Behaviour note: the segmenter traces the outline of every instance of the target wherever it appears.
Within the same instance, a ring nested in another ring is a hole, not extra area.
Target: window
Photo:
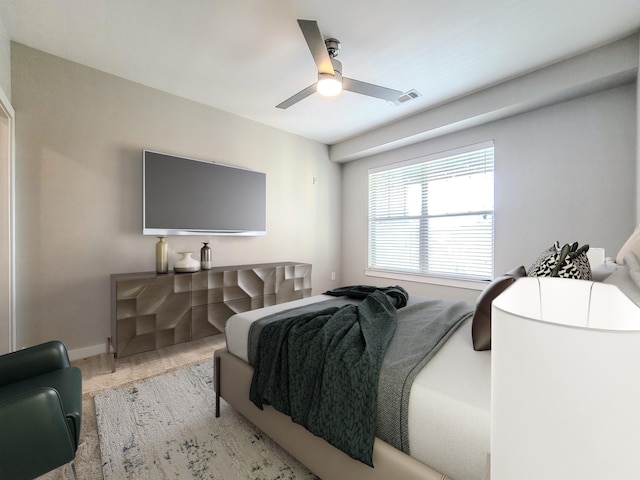
[[[491,142],[419,158],[369,170],[369,197],[368,268],[374,270],[484,281],[493,277],[494,148]]]

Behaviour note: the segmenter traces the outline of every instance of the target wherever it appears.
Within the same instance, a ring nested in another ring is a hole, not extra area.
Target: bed
[[[490,352],[475,352],[471,344],[471,316],[467,315],[452,333],[444,345],[414,379],[408,406],[410,419],[409,434],[412,457],[376,437],[373,449],[373,468],[355,460],[295,423],[287,416],[268,406],[261,411],[248,399],[254,368],[249,362],[248,332],[253,322],[276,313],[315,303],[321,304],[331,300],[329,296],[320,295],[313,297],[235,315],[226,323],[227,350],[216,352],[216,392],[230,404],[290,452],[322,479],[348,479],[359,478],[382,479],[394,478],[419,479],[482,479],[487,466],[487,456],[489,448],[490,372]],[[410,306],[427,300],[419,297],[411,297]],[[398,324],[402,321],[404,309],[399,309]],[[452,445],[462,445],[461,450],[450,449]],[[455,371],[453,382],[451,372],[453,367]],[[450,476],[444,476],[443,470],[448,471]],[[468,305],[468,313],[474,308]]]
[[[219,415],[219,398],[221,397],[321,478],[326,480],[361,479],[380,480],[394,478],[413,480],[484,480],[488,478],[490,439],[490,388],[491,354],[489,349],[476,349],[475,323],[482,309],[482,298],[474,305],[467,305],[470,313],[461,320],[429,362],[424,365],[414,379],[408,402],[408,432],[410,456],[377,436],[373,445],[373,468],[354,459],[296,423],[288,416],[267,405],[260,409],[249,399],[254,369],[250,361],[251,349],[248,337],[253,324],[260,320],[299,308],[307,309],[313,304],[320,305],[334,297],[318,295],[309,298],[234,315],[226,324],[227,348],[215,353],[215,388]],[[522,273],[509,273],[492,281],[493,295],[499,294]],[[418,303],[431,299],[412,297],[412,303]],[[403,321],[403,308],[398,310],[398,324]],[[490,305],[491,299],[484,298],[484,303]]]

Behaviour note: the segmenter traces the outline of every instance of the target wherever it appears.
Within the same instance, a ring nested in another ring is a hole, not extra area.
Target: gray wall
[[[11,76],[10,53],[10,43],[7,30],[1,18],[0,19],[0,87],[8,99],[11,100]]]
[[[314,293],[346,283],[405,284],[413,293],[473,301],[479,291],[366,277],[366,180],[368,167],[491,139],[496,141],[496,275],[518,264],[528,265],[539,251],[555,240],[589,242],[614,254],[636,224],[637,133],[636,76],[628,72],[638,65],[637,38],[619,43],[614,57],[626,60],[607,69],[608,76],[633,83],[446,135],[433,133],[428,140],[347,163],[342,167],[329,161],[325,146],[14,44],[12,50],[12,77],[7,82],[17,114],[17,306],[19,347],[54,337],[60,338],[79,354],[98,353],[108,333],[108,274],[153,269],[153,238],[140,235],[140,152],[144,147],[267,171],[269,195],[269,235],[264,238],[211,238],[217,265],[263,261],[294,260],[314,263]],[[195,249],[202,237],[171,238],[172,250]],[[603,86],[596,77],[583,92]],[[402,121],[388,129],[404,131]],[[328,281],[333,271],[339,273],[335,282]]]
[[[640,165],[640,68],[639,66],[638,75],[636,82],[636,113],[637,111],[636,120],[636,156],[638,165]],[[636,223],[640,225],[640,195],[636,194]],[[637,169],[636,174],[636,192],[640,192],[640,169]],[[638,56],[638,62],[640,66],[640,49],[639,47]],[[638,44],[640,48],[640,34],[638,37]]]
[[[614,255],[635,227],[636,179],[636,87],[634,83],[533,111],[410,146],[345,164],[343,171],[343,282],[349,284],[402,284],[412,293],[473,301],[478,291],[367,277],[364,273],[367,263],[367,194],[368,168],[488,140],[495,141],[495,271],[497,275],[519,265],[529,266],[539,252],[556,241],[585,243],[605,248],[608,255]]]
[[[18,348],[59,337],[78,356],[104,352],[109,326],[110,273],[149,271],[155,269],[155,238],[141,235],[141,157],[143,148],[221,162],[262,171],[267,173],[268,233],[265,237],[170,237],[171,267],[177,251],[199,250],[201,241],[210,240],[215,266],[291,260],[313,264],[313,293],[319,293],[338,284],[329,280],[340,264],[340,200],[341,167],[328,159],[327,146],[143,86],[13,43],[12,48],[12,103],[16,111],[16,227],[17,311]]]

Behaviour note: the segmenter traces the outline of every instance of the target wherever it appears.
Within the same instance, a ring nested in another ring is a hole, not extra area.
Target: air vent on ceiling
[[[404,103],[408,101],[412,100],[420,96],[421,96],[421,94],[415,90],[410,90],[406,92],[399,96],[396,102],[398,104]]]

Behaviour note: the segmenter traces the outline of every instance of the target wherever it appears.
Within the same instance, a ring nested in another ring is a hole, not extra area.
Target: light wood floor
[[[162,348],[154,351],[134,355],[116,360],[116,371],[112,374],[112,355],[105,354],[74,361],[71,363],[82,370],[83,394],[92,396],[101,391],[117,387],[132,382],[171,371],[182,367],[212,359],[216,349],[225,347],[225,336],[221,334]]]

